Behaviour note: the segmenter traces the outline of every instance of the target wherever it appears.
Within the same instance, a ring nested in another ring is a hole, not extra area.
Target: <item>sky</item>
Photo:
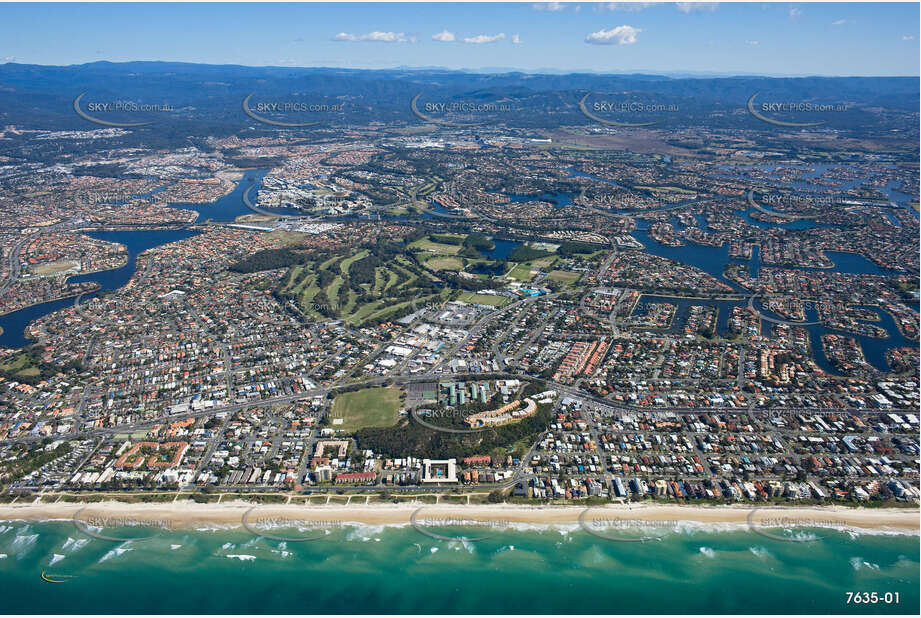
[[[0,62],[65,66],[103,60],[115,62],[149,60],[241,65],[367,68],[426,67],[477,70],[567,71],[803,75],[919,76],[919,3],[526,3],[338,3],[54,4],[0,4]]]

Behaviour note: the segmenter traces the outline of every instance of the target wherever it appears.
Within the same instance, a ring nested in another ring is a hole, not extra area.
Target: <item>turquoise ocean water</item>
[[[170,530],[148,539],[120,542],[91,538],[68,522],[0,522],[0,597],[4,613],[488,613],[511,614],[560,613],[919,613],[919,536],[862,534],[831,530],[799,531],[809,542],[781,542],[747,530],[685,527],[667,532],[660,540],[639,543],[604,541],[576,527],[495,530],[490,537],[476,542],[439,540],[424,535],[411,527],[347,527],[330,530],[319,540],[296,543],[258,538],[242,529]],[[900,604],[846,605],[847,592],[899,593]],[[43,570],[49,578],[65,580],[62,584],[41,581]]]

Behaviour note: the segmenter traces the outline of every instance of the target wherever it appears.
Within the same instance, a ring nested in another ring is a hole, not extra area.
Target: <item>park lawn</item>
[[[4,358],[3,362],[0,362],[0,371],[9,376],[16,378],[35,377],[41,375],[39,367],[35,364],[36,360],[33,354],[28,351],[18,351]]]
[[[516,265],[506,274],[506,278],[513,279],[520,281],[530,281],[534,275],[532,272],[530,263],[521,263]]]
[[[437,501],[437,496],[425,494],[421,495],[395,495],[394,498],[400,502],[406,502],[410,503],[417,502],[427,504],[435,504]]]
[[[461,271],[464,268],[463,261],[456,257],[433,257],[425,262],[425,266],[433,270]]]
[[[509,302],[508,298],[504,296],[481,294],[473,292],[464,292],[456,299],[459,301],[474,304],[479,304],[499,307],[503,306]]]
[[[283,230],[274,230],[276,231],[266,233],[266,238],[276,239],[280,242],[282,246],[287,247],[298,246],[303,245],[307,235],[303,233]],[[279,217],[273,217],[267,220],[274,220]]]
[[[24,370],[31,366],[29,358],[26,354],[15,354],[8,357],[2,362],[0,362],[0,370],[11,373]]]
[[[365,427],[388,427],[396,424],[401,401],[402,390],[394,387],[364,389],[357,391],[338,395],[333,402],[330,414],[330,427],[337,430],[342,430],[350,433]],[[333,419],[343,418],[342,424],[334,424]]]
[[[418,248],[428,252],[450,255],[456,255],[461,249],[461,245],[454,245],[438,243],[435,242],[426,237],[418,240],[410,244],[409,247],[414,248]]]
[[[460,242],[467,238],[468,234],[460,233],[453,233],[447,232],[441,233],[440,231],[437,235],[441,237],[448,237],[456,240]]]
[[[520,281],[528,281],[532,280],[536,273],[532,273],[532,270],[536,271],[541,270],[547,270],[557,260],[557,256],[552,255],[516,264],[506,275],[507,278],[511,278]]]
[[[58,274],[72,270],[78,267],[79,263],[69,260],[60,260],[41,264],[30,267],[30,270],[35,274],[39,276],[48,276]]]
[[[552,280],[561,282],[570,285],[575,284],[580,278],[582,273],[558,270],[553,270],[548,273],[547,277]]]

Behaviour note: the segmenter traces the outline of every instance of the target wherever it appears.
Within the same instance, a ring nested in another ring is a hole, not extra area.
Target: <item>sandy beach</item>
[[[213,525],[225,527],[242,526],[244,515],[249,524],[255,526],[269,522],[273,525],[324,524],[408,525],[412,523],[480,523],[488,525],[557,525],[578,524],[580,520],[592,526],[655,523],[735,524],[740,526],[823,527],[864,529],[918,534],[919,528],[919,510],[886,508],[749,506],[607,505],[588,508],[575,506],[481,505],[376,504],[348,506],[258,505],[238,501],[219,504],[201,504],[190,502],[163,504],[132,504],[115,502],[12,505],[0,505],[0,520],[69,520],[76,515],[79,521],[96,525],[158,525],[173,528],[192,528]]]

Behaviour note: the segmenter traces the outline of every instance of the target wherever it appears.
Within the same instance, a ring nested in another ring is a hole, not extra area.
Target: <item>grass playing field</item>
[[[427,238],[424,238],[411,243],[409,247],[421,249],[425,251],[442,254],[453,255],[459,252],[461,248],[460,245],[454,245],[438,243],[434,242]]]
[[[394,425],[397,421],[401,400],[402,391],[394,386],[385,388],[371,388],[343,394],[337,396],[334,401],[330,413],[330,427],[337,430],[343,430],[350,433],[364,427],[386,427]],[[342,419],[342,423],[337,423],[336,419]]]
[[[69,260],[59,260],[57,261],[40,264],[30,267],[30,269],[35,275],[44,276],[49,276],[58,274],[72,270],[78,267],[79,263]]]
[[[548,273],[548,279],[559,281],[568,285],[572,285],[581,278],[581,273],[557,270],[554,270]]]
[[[462,292],[456,300],[468,303],[494,306],[499,307],[503,306],[511,302],[509,298],[503,296],[482,294],[478,294],[474,292]]]
[[[519,281],[530,281],[534,276],[531,271],[531,266],[528,262],[515,265],[506,276],[509,279],[513,279]]]
[[[432,257],[425,262],[425,265],[433,270],[439,270],[458,271],[463,270],[464,264],[461,259],[454,257]]]

